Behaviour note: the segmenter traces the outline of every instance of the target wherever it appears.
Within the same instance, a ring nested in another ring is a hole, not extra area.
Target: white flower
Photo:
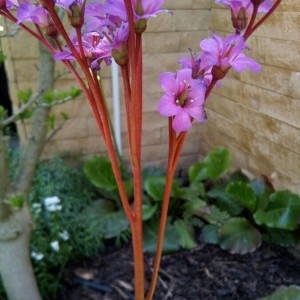
[[[48,197],[44,199],[44,204],[47,210],[50,211],[54,211],[61,210],[62,206],[60,204],[60,199],[56,196],[52,196],[54,197]]]
[[[58,233],[59,237],[63,240],[65,241],[69,239],[69,233],[65,230],[63,231]]]
[[[38,253],[34,251],[31,252],[31,257],[36,260],[38,261],[43,259],[44,257],[45,256],[41,253]]]
[[[50,243],[51,248],[56,251],[58,252],[60,248],[59,243],[58,241],[54,241]]]

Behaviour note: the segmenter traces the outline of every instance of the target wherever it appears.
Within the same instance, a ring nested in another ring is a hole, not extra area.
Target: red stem
[[[250,29],[252,30],[248,30],[248,27],[244,36],[245,41],[249,38],[258,27],[262,25],[262,23],[266,21],[266,20],[275,10],[280,4],[281,2],[281,0],[277,0],[269,11]]]
[[[166,182],[163,199],[159,227],[157,245],[154,262],[150,285],[147,295],[146,300],[152,300],[154,295],[155,289],[157,282],[160,265],[162,255],[164,238],[167,221],[168,212],[170,197],[172,189],[172,185],[176,168],[184,142],[187,132],[180,133],[176,140],[176,135],[172,127],[172,119],[170,116],[169,121],[169,152],[167,172]]]

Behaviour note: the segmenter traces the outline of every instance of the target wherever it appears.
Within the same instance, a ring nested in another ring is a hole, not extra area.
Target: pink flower
[[[164,2],[164,0],[132,0],[132,6],[134,14],[134,19],[137,23],[138,20],[144,19],[148,19],[154,17],[156,17],[158,13],[165,12],[169,12],[166,10],[161,10],[160,8]],[[108,0],[105,4],[105,11],[110,15],[117,16],[123,19],[123,20],[127,20],[127,16],[126,7],[124,1],[125,0]]]
[[[172,126],[176,132],[181,132],[189,130],[192,125],[192,118],[199,122],[204,122],[206,119],[204,108],[205,96],[205,86],[198,80],[192,78],[192,69],[181,69],[175,73],[167,72],[160,75],[160,82],[161,86],[165,92],[158,104],[158,110],[160,114],[164,116],[173,117]]]
[[[253,4],[251,0],[215,0],[216,4],[223,4],[225,5],[232,10],[234,16],[237,17],[241,8],[245,9],[247,15],[251,15],[253,11]],[[273,4],[272,0],[263,0],[263,2],[259,5],[258,12],[259,13],[265,13],[269,11]]]
[[[246,56],[242,51],[247,48],[245,44],[242,36],[238,35],[231,35],[223,39],[219,36],[213,33],[212,38],[207,38],[200,42],[200,46],[204,52],[204,57],[206,56],[209,61],[211,61],[214,66],[225,72],[231,67],[237,72],[241,72],[248,68],[255,72],[260,72],[260,65],[255,61],[249,57]]]
[[[182,67],[183,69],[186,68],[190,68],[192,71],[192,78],[195,79],[199,79],[206,87],[210,84],[212,77],[210,72],[213,65],[213,62],[212,62],[205,58],[207,57],[203,57],[203,53],[199,55],[195,53],[190,49],[189,48],[191,57],[190,58],[186,57],[182,57],[178,62]]]

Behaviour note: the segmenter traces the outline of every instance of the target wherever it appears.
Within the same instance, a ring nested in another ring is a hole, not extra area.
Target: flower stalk
[[[148,1],[141,0],[107,1],[100,3],[95,2],[86,4],[84,0],[78,0],[71,4],[67,0],[56,1],[42,1],[42,5],[25,3],[18,6],[8,0],[11,8],[17,8],[17,18],[13,16],[5,5],[0,5],[0,14],[19,25],[48,48],[57,60],[61,60],[72,73],[83,90],[90,105],[100,133],[105,143],[117,184],[123,208],[131,227],[134,265],[135,300],[153,300],[163,248],[164,235],[166,227],[170,197],[176,169],[188,131],[195,122],[205,123],[206,119],[205,104],[214,87],[226,76],[230,69],[241,72],[248,68],[257,73],[261,66],[243,52],[248,49],[245,42],[253,33],[277,8],[282,0],[278,0],[270,7],[270,0],[255,1],[251,0],[236,1],[216,0],[216,3],[224,4],[230,8],[235,34],[222,38],[215,33],[210,37],[200,42],[201,54],[197,55],[191,52],[191,58],[180,58],[181,69],[174,73],[168,72],[161,74],[160,81],[164,93],[158,104],[158,110],[161,115],[168,117],[169,141],[167,173],[157,240],[157,245],[151,282],[145,298],[145,282],[143,232],[143,214],[142,163],[141,159],[143,100],[143,62],[142,35],[147,27],[147,20],[166,10],[160,10],[163,0],[155,0],[150,6]],[[123,180],[113,136],[113,132],[98,75],[103,63],[110,64],[113,58],[118,63],[122,74],[131,169],[133,174],[134,195],[132,200],[128,198]],[[67,12],[71,24],[74,28],[75,34],[68,33],[57,13],[58,8]],[[53,25],[53,45],[44,37],[41,23]],[[24,22],[33,22],[36,26],[36,32],[25,25]],[[83,75],[75,69],[73,62],[78,63]],[[258,13],[266,14],[255,24]],[[58,39],[56,32],[60,33],[63,43]],[[29,9],[25,13],[24,4]]]

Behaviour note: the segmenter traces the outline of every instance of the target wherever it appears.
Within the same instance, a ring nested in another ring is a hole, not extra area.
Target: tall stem
[[[166,183],[165,187],[160,219],[158,235],[157,245],[156,249],[153,270],[150,285],[146,299],[147,300],[152,300],[153,298],[157,282],[159,270],[162,254],[164,237],[166,228],[168,211],[170,196],[172,189],[172,185],[174,176],[180,155],[184,142],[186,136],[186,132],[179,135],[176,140],[176,135],[172,127],[172,118],[169,118],[169,157],[168,162]]]

